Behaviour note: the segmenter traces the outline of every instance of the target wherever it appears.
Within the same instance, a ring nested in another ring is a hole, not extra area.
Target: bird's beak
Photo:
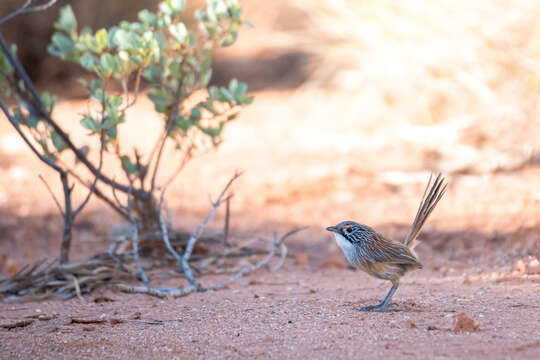
[[[338,232],[338,229],[334,226],[329,226],[331,227],[327,227],[326,230],[332,232]]]

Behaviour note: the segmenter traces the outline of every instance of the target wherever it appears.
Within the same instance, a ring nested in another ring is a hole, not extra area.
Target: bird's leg
[[[380,304],[374,305],[358,308],[354,308],[354,310],[362,311],[367,312],[393,312],[396,310],[388,310],[387,307],[395,305],[398,305],[395,303],[390,303],[391,300],[398,287],[399,283],[394,283],[392,287],[389,292],[385,298]]]

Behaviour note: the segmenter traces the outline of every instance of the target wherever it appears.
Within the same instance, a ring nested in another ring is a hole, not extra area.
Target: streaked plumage
[[[400,278],[405,275],[408,271],[423,268],[413,249],[417,244],[416,240],[424,223],[443,195],[447,186],[444,182],[444,178],[439,174],[430,188],[432,178],[431,176],[427,185],[414,221],[404,243],[389,240],[370,227],[351,221],[345,221],[326,229],[333,232],[337,243],[342,250],[349,263],[375,277],[391,281],[393,286],[385,299],[380,304],[358,309],[364,311],[385,311],[391,299],[399,284]]]

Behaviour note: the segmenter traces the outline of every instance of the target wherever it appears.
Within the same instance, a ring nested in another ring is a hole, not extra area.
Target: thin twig
[[[64,216],[64,212],[59,202],[59,201],[46,181],[40,173],[38,176],[39,178],[43,183],[49,192],[55,203],[61,215]]]
[[[91,197],[95,192],[97,183],[100,177],[95,176],[93,181],[89,188],[89,190],[85,198],[77,208],[73,212],[73,219],[77,216],[87,204]],[[103,162],[105,144],[104,143],[104,132],[102,129],[100,136],[100,146],[99,159],[98,172],[101,173],[104,161]]]
[[[223,242],[225,246],[229,246],[228,240],[230,224],[230,203],[231,201],[229,197],[226,202],[226,207],[225,222],[224,229]]]
[[[71,197],[72,187],[69,186],[67,173],[63,171],[60,173],[60,177],[62,184],[64,195],[64,226],[63,235],[60,252],[60,263],[63,264],[69,262],[69,252],[71,244],[72,236],[72,225],[73,221]]]
[[[47,3],[42,5],[29,6],[35,1],[33,0],[27,0],[23,6],[17,10],[0,19],[0,25],[1,25],[17,16],[22,14],[46,10],[57,2],[57,0],[51,0]]]
[[[0,99],[0,107],[3,112],[8,120],[23,140],[30,148],[35,155],[44,163],[55,170],[60,173],[64,171],[63,169],[53,162],[45,157],[39,152],[28,138],[24,133],[17,122],[12,116],[7,106]]]
[[[132,235],[133,247],[133,256],[136,268],[137,268],[138,274],[138,275],[143,282],[144,284],[147,288],[151,288],[151,285],[149,280],[145,273],[143,268],[140,263],[139,259],[138,240],[138,233],[137,224],[136,220],[132,217],[132,221],[133,223],[132,227],[133,231]]]
[[[169,178],[164,184],[162,188],[161,194],[161,198],[163,198],[168,187],[180,173],[187,163],[191,158],[193,150],[195,146],[192,142],[188,148],[185,155],[177,168]]]
[[[116,212],[127,220],[129,220],[129,219],[122,209],[117,206],[117,204],[103,193],[96,185],[93,192],[96,196],[105,202],[115,210]],[[70,169],[66,169],[67,172],[72,176],[81,184],[87,188],[90,189],[92,185],[92,184],[86,182],[76,173],[72,170]]]
[[[212,208],[206,218],[195,232],[191,235],[182,258],[182,267],[186,276],[190,282],[191,285],[195,285],[196,283],[193,277],[189,268],[188,262],[196,242],[208,224],[213,218],[215,214],[217,209],[221,204],[232,196],[231,194],[224,198],[224,196],[232,184],[237,178],[241,176],[242,172],[236,172],[226,185],[220,194],[217,200],[213,203]]]
[[[163,218],[161,208],[161,203],[158,209],[158,216],[162,235],[163,239],[164,242],[166,247],[173,256],[179,265],[183,264],[182,263],[182,257],[178,253],[172,246],[169,239],[168,232],[166,225]]]
[[[69,274],[69,277],[71,277],[75,286],[76,294],[80,301],[85,302],[86,302],[81,293],[81,291],[79,283],[77,279],[77,277],[72,274]]]
[[[140,87],[140,83],[142,72],[142,68],[138,68],[140,69],[137,71],[134,89],[134,94],[133,98],[129,101],[129,95],[128,91],[127,80],[125,79],[122,80],[122,84],[126,101],[126,102],[125,106],[119,109],[120,112],[123,112],[127,110],[127,109],[135,104],[137,100]]]
[[[208,290],[212,290],[212,291],[221,289],[231,283],[243,276],[258,269],[267,263],[275,254],[277,249],[279,249],[285,240],[289,237],[295,234],[308,228],[309,227],[303,226],[304,227],[299,227],[292,230],[283,235],[280,239],[274,238],[273,246],[266,257],[254,265],[248,268],[244,269],[240,271],[223,282],[217,285],[203,289]]]

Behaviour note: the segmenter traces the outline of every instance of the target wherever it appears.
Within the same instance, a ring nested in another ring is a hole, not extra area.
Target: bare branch
[[[158,215],[162,236],[163,236],[163,240],[166,246],[169,251],[173,256],[180,266],[181,263],[182,265],[182,258],[178,253],[172,246],[169,239],[168,232],[166,225],[163,218],[161,208],[161,203],[158,209]]]
[[[147,288],[151,288],[151,285],[149,280],[145,273],[143,268],[140,263],[139,259],[138,242],[138,233],[137,224],[136,220],[132,218],[132,228],[133,254],[135,265],[137,269],[138,273],[138,275],[143,282]]]
[[[60,176],[63,187],[65,204],[64,205],[64,226],[63,235],[60,252],[60,264],[68,263],[69,259],[69,253],[72,237],[72,224],[73,220],[72,211],[71,196],[72,188],[69,187],[67,173],[63,171]]]
[[[228,239],[230,224],[230,197],[226,202],[226,208],[225,221],[224,230],[223,241],[224,245],[229,246]]]
[[[75,218],[82,210],[86,205],[90,199],[92,195],[95,192],[97,183],[100,177],[95,176],[93,181],[89,188],[87,195],[81,203],[73,212],[73,218]],[[104,141],[104,131],[101,129],[100,141],[99,164],[97,170],[100,174],[104,163],[103,158],[105,146]]]
[[[269,262],[271,258],[275,255],[276,251],[281,247],[286,239],[291,236],[303,230],[308,229],[305,225],[304,227],[299,227],[292,230],[283,235],[280,239],[274,238],[273,246],[266,257],[257,263],[250,267],[240,271],[223,282],[217,285],[211,287],[203,288],[203,290],[213,291],[221,289],[231,283],[243,276],[258,269]]]
[[[57,198],[50,187],[41,174],[38,175],[38,176],[45,186],[49,192],[55,203],[61,215],[64,216],[64,212]]]
[[[24,141],[30,148],[35,155],[44,163],[55,170],[60,173],[64,171],[63,169],[56,164],[50,160],[46,158],[39,152],[28,138],[24,133],[15,119],[13,118],[6,105],[0,100],[0,107],[8,120],[12,125],[20,136],[21,136]]]
[[[27,13],[36,12],[48,9],[49,8],[54,5],[57,1],[58,0],[50,0],[45,4],[41,5],[29,6],[35,1],[33,0],[27,0],[23,6],[17,10],[0,19],[0,25],[1,25],[12,19],[17,16],[20,15]]]
[[[115,210],[116,212],[127,220],[130,220],[124,212],[123,209],[119,208],[117,204],[103,193],[96,185],[94,188],[93,193],[99,198],[105,202]],[[83,180],[80,176],[71,169],[68,168],[65,170],[81,184],[87,188],[91,189],[92,184]],[[60,164],[62,162],[59,160]]]
[[[162,188],[161,195],[162,200],[168,187],[180,173],[183,169],[192,156],[192,152],[195,146],[192,142],[188,148],[184,157],[177,168],[174,172],[165,183]]]
[[[128,86],[127,84],[128,80],[127,79],[123,79],[122,81],[122,85],[124,93],[124,96],[126,100],[126,104],[121,108],[118,111],[123,112],[135,104],[137,100],[140,87],[140,82],[142,74],[142,68],[138,68],[140,69],[137,71],[134,89],[134,95],[132,99],[130,101],[129,98]]]
[[[226,185],[220,194],[217,200],[213,204],[212,208],[210,212],[206,218],[196,231],[192,234],[189,240],[183,258],[186,263],[191,255],[191,253],[193,250],[195,243],[202,233],[205,228],[215,215],[217,209],[221,204],[232,196],[232,194],[224,198],[225,194],[236,179],[242,175],[242,172],[236,172]]]
[[[136,293],[145,294],[153,296],[160,298],[173,297],[180,297],[185,296],[197,291],[197,287],[190,285],[180,289],[174,288],[149,288],[138,286],[130,286],[122,284],[118,284],[117,286],[121,291],[129,293]]]

